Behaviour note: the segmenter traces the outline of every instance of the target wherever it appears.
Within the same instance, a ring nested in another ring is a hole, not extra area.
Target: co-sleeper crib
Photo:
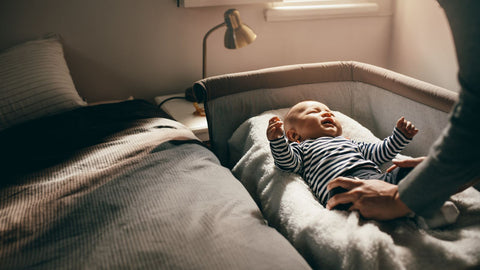
[[[379,222],[364,220],[356,212],[328,211],[318,203],[300,176],[280,171],[274,167],[265,133],[268,119],[272,116],[285,113],[287,108],[302,100],[319,100],[342,115],[342,123],[351,137],[362,140],[376,140],[390,135],[397,120],[401,115],[412,121],[420,131],[402,154],[412,156],[426,155],[432,143],[439,135],[448,122],[448,113],[458,98],[455,92],[385,69],[371,65],[352,61],[331,62],[284,66],[205,78],[194,85],[194,92],[198,99],[204,99],[212,148],[223,164],[228,167],[247,189],[260,207],[269,224],[281,232],[307,260],[313,268],[334,269],[458,269],[478,266],[480,262],[480,194],[474,187],[452,197],[461,213],[456,223],[443,228],[429,229],[421,226],[416,219],[404,218],[388,222]]]

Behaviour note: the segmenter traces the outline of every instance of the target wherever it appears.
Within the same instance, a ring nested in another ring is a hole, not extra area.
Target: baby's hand
[[[404,116],[403,118],[402,116],[397,122],[396,126],[406,137],[410,139],[414,137],[418,132],[419,130],[409,121],[405,120]]]
[[[276,116],[274,117],[273,117],[269,120],[269,124],[266,133],[268,140],[274,140],[279,138],[283,136],[283,122]]]

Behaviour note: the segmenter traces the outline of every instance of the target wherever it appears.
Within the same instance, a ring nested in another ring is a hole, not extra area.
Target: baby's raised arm
[[[401,117],[397,122],[396,126],[407,138],[411,139],[417,134],[419,130],[409,121],[408,121],[403,117]]]
[[[279,138],[283,136],[284,131],[283,126],[283,121],[281,121],[279,117],[275,116],[269,120],[269,122],[266,133],[268,140],[274,140]]]

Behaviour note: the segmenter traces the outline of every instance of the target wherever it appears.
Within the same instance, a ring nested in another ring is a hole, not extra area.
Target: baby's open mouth
[[[329,126],[335,126],[335,124],[333,120],[329,118],[322,120],[322,125]]]

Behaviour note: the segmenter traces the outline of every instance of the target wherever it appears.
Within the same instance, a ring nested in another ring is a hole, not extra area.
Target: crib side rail
[[[212,148],[224,165],[228,163],[227,141],[239,125],[248,118],[267,110],[288,107],[301,100],[310,99],[321,100],[333,108],[350,115],[373,130],[377,136],[382,136],[391,131],[393,121],[395,121],[399,111],[414,120],[421,115],[422,119],[418,121],[428,139],[421,139],[412,154],[417,155],[425,152],[428,147],[418,145],[429,145],[433,137],[437,136],[446,123],[448,113],[457,99],[457,93],[395,72],[371,65],[352,61],[339,61],[320,63],[285,66],[217,76],[204,79],[195,83],[193,88],[196,96],[204,100]]]

